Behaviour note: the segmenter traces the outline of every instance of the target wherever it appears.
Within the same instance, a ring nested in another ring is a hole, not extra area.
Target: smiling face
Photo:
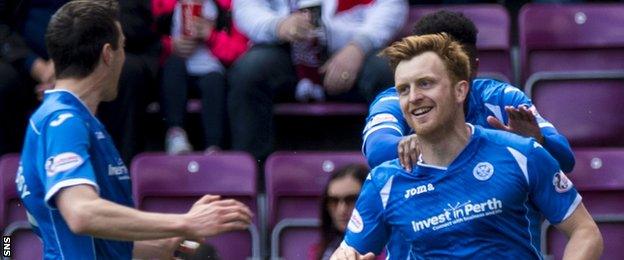
[[[447,127],[450,127],[457,119],[463,119],[463,111],[462,107],[467,91],[467,81],[453,82],[443,61],[435,52],[427,51],[408,60],[401,61],[397,66],[395,72],[395,81],[402,112],[407,122],[415,131],[417,135],[424,137],[435,135],[439,133]]]

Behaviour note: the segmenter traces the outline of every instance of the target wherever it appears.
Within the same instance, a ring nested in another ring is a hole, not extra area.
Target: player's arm
[[[377,166],[369,175],[364,183],[347,227],[344,238],[340,248],[335,252],[335,256],[355,250],[358,255],[368,255],[368,253],[379,254],[387,242],[389,234],[389,229],[386,224],[384,218],[384,212],[388,198],[387,192],[382,192],[380,187],[385,187],[387,183],[392,183],[392,178],[385,178],[383,172],[377,173],[381,169]]]
[[[544,140],[542,144],[547,151],[557,160],[562,170],[567,173],[571,172],[573,170],[575,163],[575,158],[572,150],[570,145],[568,141],[563,135],[559,134],[555,128],[546,126],[547,127],[540,127],[541,132]]]
[[[363,133],[363,152],[367,159],[369,166],[373,168],[386,161],[398,158],[398,146],[404,135],[408,133],[410,129],[402,115],[396,93],[388,90],[381,93],[371,105]]]
[[[62,189],[55,197],[57,207],[73,233],[117,240],[144,240],[174,237],[201,238],[233,230],[241,230],[246,228],[251,221],[251,213],[247,207],[235,200],[219,200],[218,196],[207,195],[198,200],[186,214],[168,214],[144,212],[108,201],[99,197],[94,188],[88,185],[77,185]]]
[[[245,228],[250,221],[250,210],[240,203],[232,200],[217,201],[217,196],[205,196],[196,203],[187,214],[160,214],[143,212],[100,198],[98,184],[89,154],[90,142],[89,131],[84,121],[72,111],[61,111],[53,115],[42,130],[45,143],[44,155],[45,161],[40,163],[45,165],[43,171],[39,173],[45,188],[45,202],[48,207],[58,209],[74,233],[119,240],[140,240],[179,236],[197,238],[229,230]]]
[[[563,260],[579,259],[599,259],[603,250],[603,240],[600,232],[597,226],[583,204],[580,204],[571,216],[556,226],[560,230],[569,238],[569,240],[565,248]]]
[[[529,197],[548,221],[564,232],[570,238],[565,250],[564,259],[598,259],[602,252],[603,244],[600,232],[596,224],[587,211],[582,202],[582,198],[575,188],[573,184],[559,168],[557,163],[554,159],[544,148],[539,145],[534,145],[534,148],[529,151],[528,166]]]
[[[403,138],[402,134],[394,129],[390,128],[378,129],[371,132],[367,139],[365,139],[364,148],[366,158],[370,167],[375,167],[386,161],[398,158],[398,147],[400,142]]]
[[[557,160],[561,168],[565,172],[571,172],[575,163],[574,155],[569,143],[565,137],[558,132],[554,126],[540,115],[530,99],[524,93],[512,86],[508,86],[501,98],[501,106],[505,111],[507,115],[507,125],[494,117],[490,116],[487,120],[493,127],[518,134],[527,137],[533,137]]]

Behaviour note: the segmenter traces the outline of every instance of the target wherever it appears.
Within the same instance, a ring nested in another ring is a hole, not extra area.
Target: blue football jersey
[[[104,126],[92,115],[84,104],[69,91],[61,90],[46,91],[43,103],[31,117],[21,157],[21,162],[16,178],[18,192],[27,210],[29,220],[35,231],[40,237],[43,243],[45,259],[131,259],[133,247],[133,242],[107,240],[72,233],[55,204],[54,196],[63,188],[76,185],[90,185],[98,192],[101,198],[133,208],[130,177],[126,168]]]
[[[490,79],[476,79],[472,81],[467,103],[466,122],[488,128],[492,128],[487,121],[487,116],[494,116],[506,124],[508,123],[507,113],[503,109],[507,106],[517,107],[522,106],[528,107],[535,115],[545,141],[544,146],[559,163],[562,169],[567,172],[572,170],[574,163],[574,156],[568,141],[561,135],[557,131],[551,123],[547,121],[539,114],[529,98],[517,88],[506,83]],[[369,162],[370,167],[374,167],[385,161],[397,158],[397,145],[401,137],[411,133],[411,129],[405,120],[400,109],[399,99],[395,87],[391,87],[379,94],[370,106],[365,128],[362,133],[363,143],[362,150]],[[394,138],[380,140],[386,133]]]
[[[502,131],[485,129],[474,125],[472,135],[467,145],[447,168],[424,164],[421,160],[411,172],[406,172],[396,160],[388,161],[373,169],[365,182],[348,226],[344,242],[363,254],[369,252],[378,253],[386,246],[389,259],[540,259],[540,226],[542,215],[552,223],[557,224],[569,217],[581,202],[581,197],[547,151],[535,141]]]

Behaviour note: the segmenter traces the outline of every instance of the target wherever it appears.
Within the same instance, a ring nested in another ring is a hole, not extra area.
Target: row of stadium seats
[[[146,153],[138,156],[132,161],[133,195],[137,208],[149,211],[180,213],[187,211],[195,200],[204,194],[219,194],[226,198],[235,198],[249,206],[255,213],[252,227],[246,232],[234,232],[211,238],[209,242],[216,247],[222,259],[260,259],[268,254],[273,259],[304,259],[309,248],[318,241],[317,231],[320,199],[324,186],[332,172],[348,164],[366,162],[359,152],[277,152],[270,156],[265,165],[266,194],[259,194],[257,182],[258,169],[255,161],[248,153],[226,152],[211,155],[196,155],[170,156],[159,153]],[[605,243],[604,259],[624,259],[624,251],[620,249],[624,242],[624,204],[620,202],[624,195],[624,148],[600,149],[575,149],[577,163],[574,172],[569,175],[584,198],[585,205],[599,224]],[[5,235],[12,235],[14,259],[40,259],[40,242],[29,230],[24,210],[16,193],[14,178],[20,156],[14,154],[3,157],[0,161],[0,192],[2,199],[0,203],[0,223]],[[542,250],[558,259],[562,257],[566,239],[559,232],[552,232],[547,222],[543,226]]]
[[[624,25],[624,4],[620,3],[611,4],[525,4],[520,11],[517,23],[518,27],[518,55],[512,55],[513,51],[511,19],[505,6],[494,4],[447,5],[417,5],[410,8],[408,20],[398,37],[410,36],[414,23],[427,14],[444,9],[463,13],[474,22],[479,31],[477,45],[479,52],[479,76],[490,77],[513,83],[517,86],[531,92],[539,85],[559,81],[581,81],[585,84],[598,82],[606,87],[614,87],[613,81],[619,81],[619,89],[624,78],[622,63],[624,59]],[[362,104],[328,103],[307,104],[303,103],[293,103],[277,104],[274,111],[276,115],[297,115],[314,116],[337,115],[362,115],[366,113],[366,107]],[[199,112],[199,107],[197,103],[188,107],[190,112]],[[575,89],[557,89],[557,93],[573,92]]]
[[[514,63],[519,64],[520,72],[518,83],[526,83],[526,87],[545,76],[537,74],[548,72],[559,72],[622,71],[621,61],[624,57],[624,32],[618,29],[624,25],[624,18],[620,15],[624,10],[624,4],[570,4],[564,5],[542,4],[526,4],[521,9],[517,20],[518,32],[519,59],[512,58],[511,23],[509,14],[503,6],[493,4],[473,5],[418,6],[411,7],[409,19],[400,36],[410,35],[412,24],[425,15],[443,9],[463,13],[474,22],[479,31],[477,43],[480,58],[479,69],[480,74],[514,82]]]

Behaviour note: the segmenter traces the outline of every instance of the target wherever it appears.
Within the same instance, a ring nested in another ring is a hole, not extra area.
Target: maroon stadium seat
[[[195,201],[205,194],[220,195],[224,198],[234,198],[248,205],[254,213],[254,225],[246,232],[233,232],[213,237],[208,240],[217,250],[222,259],[239,259],[243,260],[248,258],[259,259],[260,255],[260,238],[257,227],[258,220],[257,193],[257,166],[255,161],[249,154],[238,152],[226,152],[208,155],[198,154],[175,156],[170,156],[160,153],[146,153],[138,155],[132,162],[131,170],[133,181],[133,195],[138,209],[158,212],[181,213],[187,212]]]
[[[624,196],[624,148],[586,148],[584,149],[575,149],[576,165],[572,173],[568,175],[583,197],[583,203],[596,221],[603,236],[605,246],[602,259],[624,259],[624,251],[622,247],[624,243],[624,204],[622,200]],[[555,256],[555,259],[562,259],[563,251],[567,240],[561,232],[546,232],[553,228],[545,224],[542,231],[542,250]]]
[[[624,130],[624,120],[621,120],[624,106],[624,72],[611,71],[592,76],[579,74],[572,74],[561,77],[552,74],[530,84],[524,89],[538,109],[540,113],[557,127],[558,131],[567,137],[573,147],[624,146],[624,138],[622,134]]]
[[[267,189],[269,231],[271,229],[271,259],[281,258],[286,260],[297,259],[304,259],[310,247],[319,241],[318,231],[320,199],[326,183],[333,172],[349,164],[358,163],[367,163],[360,152],[275,152],[266,160],[265,171]]]
[[[367,108],[366,104],[356,103],[325,102],[324,102],[318,103],[277,103],[274,107],[274,114],[279,115],[291,115],[314,116],[325,116],[329,115],[334,116],[365,115],[367,112]]]
[[[527,4],[523,6],[519,14],[519,39],[522,77],[523,81],[535,74],[544,72],[621,70],[624,57],[624,30],[620,29],[624,27],[624,4],[568,4],[564,5],[542,4]]]
[[[462,13],[474,22],[479,32],[477,42],[477,47],[479,51],[479,76],[486,76],[509,82],[514,79],[512,67],[510,51],[511,47],[510,42],[510,17],[504,6],[493,4],[473,4],[471,5],[447,5],[441,6],[437,5],[433,6],[428,5],[411,7],[408,20],[400,34],[401,37],[410,36],[412,32],[414,24],[423,16],[439,10],[447,10]]]
[[[19,154],[7,154],[0,158],[0,226],[3,231],[3,235],[7,235],[11,237],[12,253],[12,259],[42,259],[42,245],[40,239],[31,231],[31,227],[27,220],[25,208],[19,199],[16,188],[15,178],[19,163]]]

